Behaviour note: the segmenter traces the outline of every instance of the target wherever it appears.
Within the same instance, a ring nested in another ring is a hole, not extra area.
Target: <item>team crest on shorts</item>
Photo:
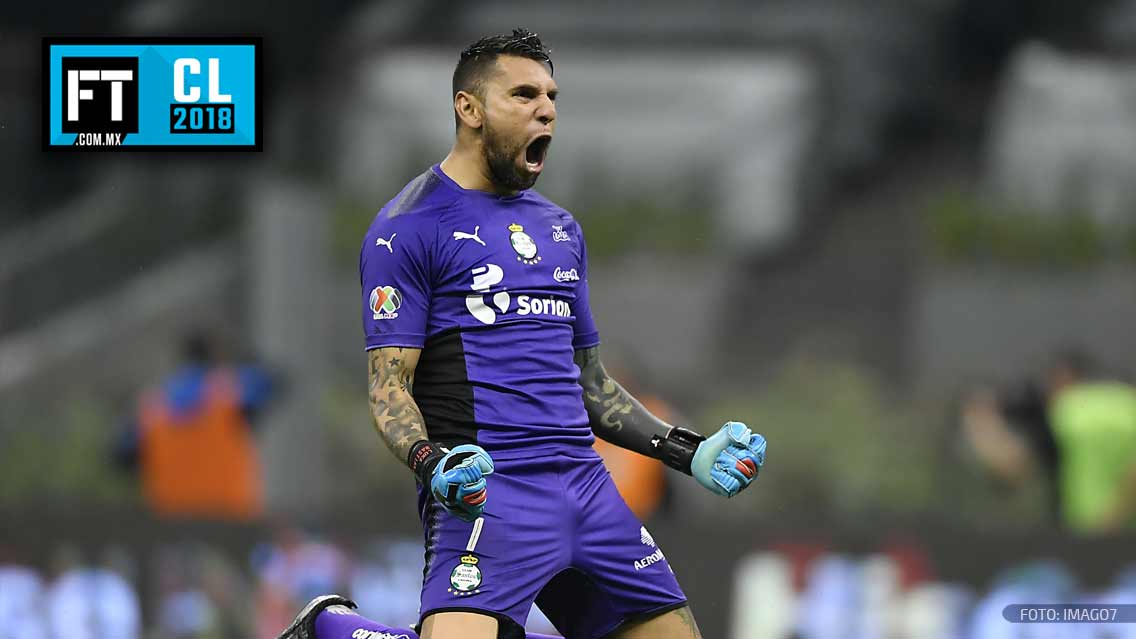
[[[451,588],[447,591],[457,596],[466,596],[479,593],[482,582],[482,572],[477,565],[478,557],[468,554],[460,557],[460,563],[454,567],[450,577]]]
[[[542,258],[538,254],[538,249],[536,244],[532,237],[525,233],[521,225],[514,223],[507,228],[511,231],[510,242],[514,250],[518,256],[518,261],[530,265],[540,262]]]

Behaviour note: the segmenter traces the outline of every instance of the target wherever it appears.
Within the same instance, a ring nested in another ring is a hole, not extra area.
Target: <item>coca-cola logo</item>
[[[558,282],[568,282],[577,281],[580,279],[576,268],[564,270],[557,266],[553,273],[554,279]]]

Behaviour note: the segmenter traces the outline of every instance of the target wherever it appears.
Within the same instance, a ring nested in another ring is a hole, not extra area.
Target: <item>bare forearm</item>
[[[651,414],[645,407],[606,373],[599,359],[598,348],[577,350],[575,360],[581,371],[580,383],[583,389],[584,403],[589,416],[590,425],[595,435],[618,446],[652,457],[658,457],[652,441],[665,436],[673,427]]]
[[[427,439],[427,433],[423,416],[412,396],[413,364],[408,366],[407,358],[417,359],[417,350],[410,354],[409,349],[388,348],[372,351],[369,362],[370,370],[369,402],[374,427],[390,450],[401,462],[406,463],[412,446],[418,441]]]
[[[1031,471],[1030,453],[1027,445],[1020,436],[1012,432],[999,411],[996,400],[992,395],[984,393],[973,397],[964,406],[962,414],[963,431],[980,462],[1000,479],[1013,485],[1020,485],[1027,480]]]

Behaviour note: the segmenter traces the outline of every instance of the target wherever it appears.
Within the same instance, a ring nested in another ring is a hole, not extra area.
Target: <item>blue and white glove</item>
[[[411,451],[411,467],[443,508],[463,521],[472,522],[484,513],[487,500],[487,483],[485,477],[493,473],[494,467],[492,460],[486,451],[478,445],[463,444],[448,450],[425,441],[415,444]]]
[[[762,435],[751,432],[747,426],[740,422],[728,422],[716,433],[699,444],[691,461],[691,473],[698,482],[712,492],[731,498],[750,485],[757,476],[765,461],[767,442]]]

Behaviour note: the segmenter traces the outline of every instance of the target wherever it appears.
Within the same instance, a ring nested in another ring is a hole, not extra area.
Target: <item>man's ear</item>
[[[455,95],[454,102],[454,108],[458,118],[469,128],[476,130],[482,127],[484,119],[484,107],[481,101],[474,94],[464,91],[460,91]]]

